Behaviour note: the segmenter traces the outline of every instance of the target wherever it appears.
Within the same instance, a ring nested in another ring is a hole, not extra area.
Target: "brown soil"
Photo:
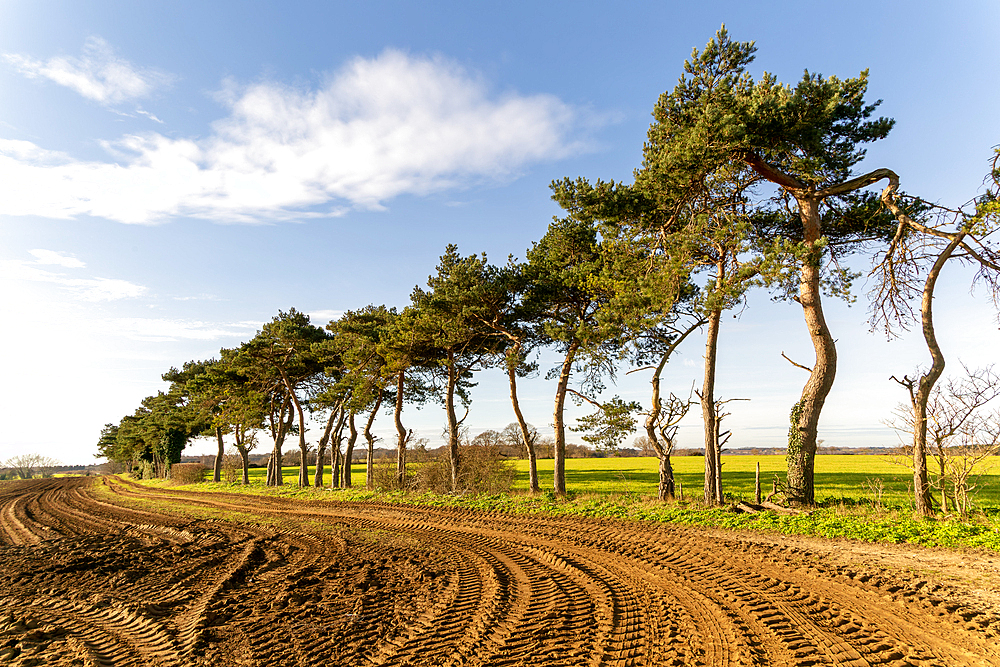
[[[0,484],[0,665],[584,665],[1000,665],[1000,559],[996,555],[730,533],[615,521],[499,514],[370,503],[315,502],[150,489],[112,478],[69,478]]]

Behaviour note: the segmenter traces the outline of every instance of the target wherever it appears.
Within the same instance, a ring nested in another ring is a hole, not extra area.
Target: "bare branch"
[[[813,369],[803,365],[796,362],[791,359],[782,351],[781,356],[787,360],[791,364],[808,372],[812,373]]]
[[[883,179],[895,179],[898,184],[898,177],[891,169],[880,168],[861,176],[816,192],[816,196],[819,198],[849,193],[877,182]]]

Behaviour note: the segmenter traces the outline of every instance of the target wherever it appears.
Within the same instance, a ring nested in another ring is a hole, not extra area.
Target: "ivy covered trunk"
[[[659,456],[659,472],[658,499],[661,501],[673,500],[675,496],[675,482],[669,452]]]
[[[799,401],[793,409],[787,456],[787,481],[789,501],[798,504],[812,505],[815,501],[814,486],[814,466],[817,443],[818,422],[823,406],[835,379],[837,360],[835,342],[825,320],[821,302],[820,271],[823,249],[819,243],[822,232],[817,198],[797,197],[804,233],[804,254],[801,258],[798,300],[803,309],[805,322],[814,347],[816,360]]]

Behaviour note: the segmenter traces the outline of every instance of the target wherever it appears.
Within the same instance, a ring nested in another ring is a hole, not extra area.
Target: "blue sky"
[[[538,239],[558,209],[549,199],[548,182],[563,176],[630,180],[657,96],[674,85],[693,46],[701,48],[724,21],[735,39],[757,41],[756,73],[766,70],[793,84],[805,70],[846,77],[870,68],[870,98],[885,100],[879,112],[898,120],[889,138],[871,147],[864,168],[889,167],[900,173],[904,190],[946,203],[959,204],[977,194],[993,146],[999,143],[996,33],[1000,11],[995,2],[767,3],[466,3],[94,3],[0,1],[0,293],[5,325],[0,335],[4,373],[0,459],[34,450],[71,462],[89,462],[101,426],[130,412],[159,387],[162,371],[246,340],[278,310],[295,306],[322,324],[338,312],[372,303],[404,306],[413,285],[424,282],[447,242],[501,261]],[[719,381],[722,396],[752,399],[732,405],[733,446],[780,446],[805,376],[779,356],[780,352],[809,364],[811,350],[798,308],[756,293],[738,319],[727,319],[722,330]],[[888,376],[912,371],[927,355],[913,334],[890,344],[867,330],[863,284],[855,306],[827,306],[842,364],[819,434],[830,444],[891,445],[896,437],[880,423],[905,394]],[[999,338],[991,302],[968,294],[968,276],[953,268],[941,283],[937,304],[941,337],[953,371],[959,359],[974,365],[995,361]],[[511,418],[502,377],[482,375],[469,419],[473,431],[503,427]],[[688,342],[667,375],[672,390],[685,393],[700,373],[703,339]],[[524,387],[528,419],[545,431],[551,420],[551,383],[539,378]],[[406,423],[435,443],[445,417],[432,406],[407,412]],[[644,401],[646,380],[634,374],[610,391]],[[699,446],[699,425],[695,419],[683,429],[681,446]]]

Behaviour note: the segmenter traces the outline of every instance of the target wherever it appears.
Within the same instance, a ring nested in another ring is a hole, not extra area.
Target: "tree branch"
[[[831,186],[817,192],[816,196],[822,198],[835,195],[845,194],[867,186],[886,178],[891,180],[895,179],[898,184],[898,177],[892,170],[884,168],[880,168],[866,174],[839,184]]]
[[[578,391],[568,387],[567,386],[566,391],[575,395],[594,406],[600,409],[604,408],[601,404],[586,396]]]
[[[813,369],[806,366],[798,363],[789,358],[782,350],[781,356],[794,366],[798,367],[811,373],[813,372]]]
[[[806,190],[806,185],[790,175],[783,172],[768,163],[755,153],[751,151],[747,151],[738,157],[758,174],[765,179],[788,189],[802,191]]]

